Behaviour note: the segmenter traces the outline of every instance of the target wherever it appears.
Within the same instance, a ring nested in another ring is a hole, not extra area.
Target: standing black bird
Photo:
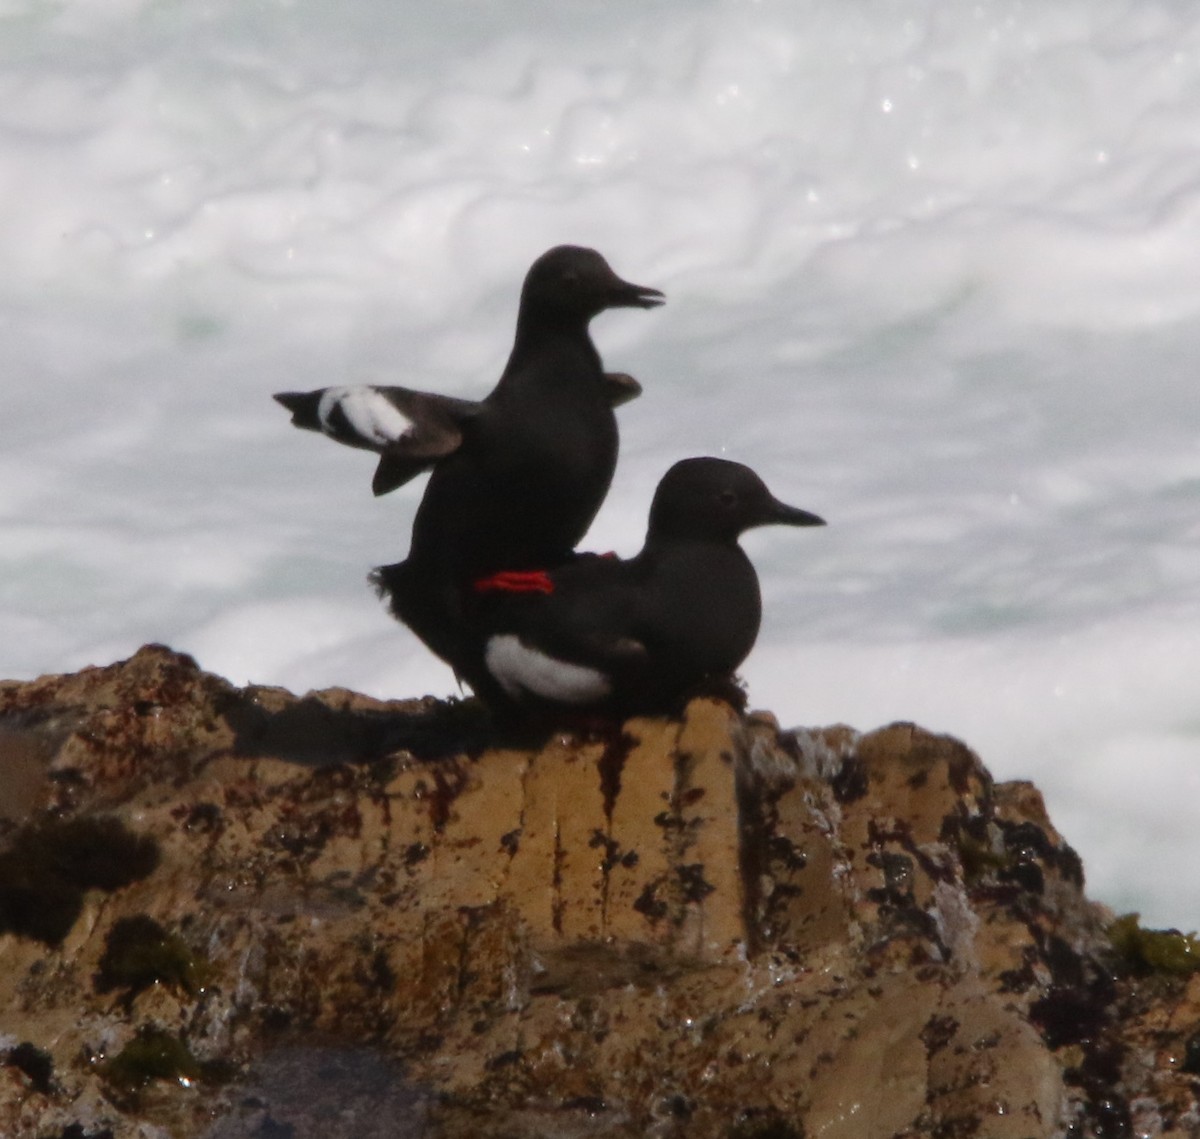
[[[409,556],[404,562],[378,568],[371,578],[392,609],[432,650],[465,676],[471,672],[475,649],[463,612],[464,595],[475,579],[499,571],[556,564],[567,559],[588,528],[608,490],[617,459],[618,435],[613,408],[641,390],[629,376],[606,374],[587,328],[591,319],[604,310],[619,307],[651,308],[663,302],[662,292],[623,281],[594,249],[559,245],[538,258],[527,273],[521,295],[513,350],[495,389],[479,403],[396,389],[327,390],[319,393],[285,393],[276,397],[292,410],[299,426],[316,426],[339,439],[383,452],[374,487],[381,494],[432,465],[432,473],[414,521]]]
[[[757,575],[737,539],[747,529],[767,524],[824,525],[820,517],[776,500],[754,471],[738,463],[712,458],[693,458],[676,463],[661,480],[653,498],[644,548],[633,559],[587,556],[545,572],[502,573],[476,583],[484,675],[479,686],[492,704],[538,708],[577,708],[625,715],[670,713],[701,683],[728,681],[754,645],[760,624],[761,604]]]

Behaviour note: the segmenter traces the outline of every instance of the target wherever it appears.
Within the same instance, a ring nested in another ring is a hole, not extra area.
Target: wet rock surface
[[[495,740],[471,704],[375,701],[340,690],[297,697],[277,689],[237,689],[162,646],[148,646],[125,663],[0,688],[0,1134],[69,1139],[397,1136],[711,1136],[730,1139],[1200,1135],[1200,977],[1192,972],[1193,944],[1108,933],[1114,916],[1085,900],[1081,862],[1053,828],[1032,784],[997,784],[964,744],[902,723],[863,735],[843,727],[782,732],[768,715],[741,716],[719,700],[695,700],[681,721],[636,720],[604,730],[529,741]]]

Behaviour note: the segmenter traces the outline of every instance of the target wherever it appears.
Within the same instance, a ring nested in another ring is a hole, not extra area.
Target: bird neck
[[[724,538],[672,532],[669,528],[656,528],[649,531],[639,557],[644,561],[660,565],[669,564],[681,558],[691,560],[697,557],[712,561],[714,565],[748,562],[747,557],[735,538]]]
[[[685,505],[678,503],[671,505],[663,502],[657,495],[649,512],[646,544],[678,543],[691,546],[702,545],[718,548],[740,550],[738,540],[740,533],[734,526],[727,524],[722,527],[720,519],[715,519],[702,503]]]
[[[588,328],[589,321],[576,314],[556,313],[522,307],[518,314],[512,356],[516,356],[536,350],[550,344],[572,344],[584,346],[595,355]]]
[[[584,378],[594,378],[598,390],[604,385],[601,360],[584,323],[556,323],[540,320],[523,324],[519,323],[511,353],[498,385],[498,391],[511,391],[517,388],[574,388]],[[565,385],[561,381],[569,375],[572,381]]]

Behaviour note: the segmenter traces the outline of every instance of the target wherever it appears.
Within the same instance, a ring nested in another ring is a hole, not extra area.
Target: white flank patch
[[[340,407],[348,423],[363,440],[375,445],[385,445],[396,442],[412,427],[412,422],[375,388],[368,385],[331,387],[323,394],[318,407],[318,417],[326,434],[335,434],[330,428],[330,418],[335,407]]]
[[[486,667],[508,695],[516,699],[529,694],[564,704],[584,704],[602,699],[611,693],[611,684],[603,673],[598,670],[560,660],[525,645],[516,635],[498,635],[489,640],[485,654]]]

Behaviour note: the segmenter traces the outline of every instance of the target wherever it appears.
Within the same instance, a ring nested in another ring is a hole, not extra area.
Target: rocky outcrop
[[[1168,939],[1160,961],[1127,921],[1114,947],[1110,914],[1085,900],[1081,862],[1054,829],[1032,784],[997,784],[964,744],[902,723],[863,735],[843,727],[782,732],[768,715],[741,716],[717,700],[693,701],[682,721],[646,720],[535,741],[494,741],[471,703],[377,702],[336,689],[299,698],[277,689],[236,689],[165,648],[150,645],[125,663],[0,687],[0,1133],[81,1139],[163,1136],[678,1136],[738,1139],[1200,1135],[1200,980],[1191,975],[1192,943]]]

